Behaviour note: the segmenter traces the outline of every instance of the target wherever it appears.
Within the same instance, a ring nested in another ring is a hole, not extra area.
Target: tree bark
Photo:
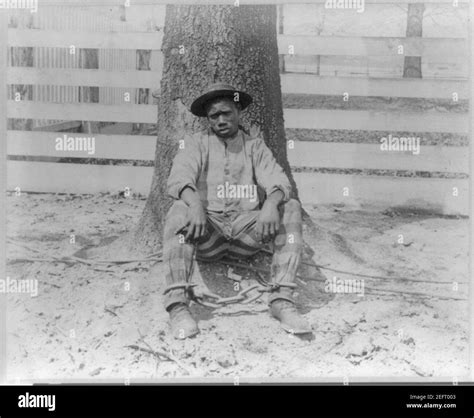
[[[146,251],[153,251],[160,247],[164,217],[172,201],[167,196],[166,185],[173,159],[178,149],[178,142],[186,132],[197,132],[207,126],[205,118],[196,118],[188,110],[192,102],[209,84],[219,81],[226,82],[252,95],[254,102],[243,114],[242,124],[248,129],[255,126],[259,128],[265,141],[288,176],[293,187],[293,197],[297,198],[297,191],[287,158],[287,150],[284,126],[277,41],[276,6],[179,6],[167,5],[162,51],[164,58],[161,94],[158,105],[157,138],[154,173],[150,193],[142,215],[130,241],[130,248]]]

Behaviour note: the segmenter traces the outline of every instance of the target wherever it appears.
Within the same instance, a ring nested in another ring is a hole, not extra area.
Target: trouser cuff
[[[292,303],[295,303],[295,301],[292,295],[293,295],[293,290],[289,288],[280,288],[277,290],[271,291],[268,297],[268,305],[269,305],[274,301],[278,299],[281,299],[286,300]]]
[[[168,311],[171,306],[172,305],[176,303],[183,303],[187,305],[189,305],[190,302],[184,290],[178,289],[174,290],[171,290],[165,294],[164,299],[164,306],[167,311]]]

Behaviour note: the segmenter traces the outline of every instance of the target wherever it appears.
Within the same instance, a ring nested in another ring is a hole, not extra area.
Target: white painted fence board
[[[296,167],[336,168],[353,169],[374,169],[432,171],[459,173],[469,173],[468,147],[421,146],[419,155],[408,152],[393,152],[381,151],[379,145],[375,144],[332,143],[296,141],[293,149],[288,149],[288,158],[291,166]],[[156,136],[126,135],[90,135],[94,138],[95,150],[91,155],[87,149],[75,151],[56,151],[57,138],[72,137],[86,138],[90,136],[82,133],[76,134],[71,133],[14,131],[8,131],[8,155],[90,158],[101,158],[154,161],[156,145]]]
[[[72,45],[78,48],[117,49],[138,49],[153,50],[161,48],[162,36],[162,32],[129,32],[125,33],[115,32],[94,32],[72,31],[39,30],[37,29],[8,29],[8,40],[9,46],[16,47],[47,47],[70,48]]]
[[[458,92],[458,99],[466,99],[469,97],[468,90],[468,81],[462,81],[423,79],[404,79],[348,77],[337,77],[319,76],[308,74],[282,74],[281,79],[282,93],[309,94],[338,95],[342,96],[346,91],[351,96],[373,96],[396,97],[427,98],[439,98],[452,99],[453,92]]]
[[[448,215],[460,215],[469,216],[469,180],[463,179],[417,178],[399,177],[375,176],[312,173],[294,173],[294,178],[299,190],[299,194],[303,205],[308,204],[342,204],[366,207],[378,210],[382,210],[392,207],[408,207],[421,210],[426,210]],[[345,197],[343,193],[344,187],[349,187],[349,196]],[[453,187],[457,187],[459,193],[458,197],[453,196]]]
[[[122,6],[124,0],[39,0],[40,6],[73,6],[77,7],[110,6]],[[233,5],[236,0],[133,0],[133,6],[146,5],[169,4],[179,5],[182,4],[198,4],[205,5],[212,4]],[[327,0],[240,0],[239,4],[243,5],[248,4],[310,4],[325,4]],[[417,3],[440,4],[452,4],[454,0],[365,0],[365,4],[398,4]],[[467,4],[470,0],[458,0],[459,5]]]
[[[65,104],[25,101],[17,102],[11,100],[8,103],[7,114],[9,118],[53,119],[68,120],[76,120],[114,122],[145,123],[156,123],[157,119],[157,106],[153,105],[135,105],[131,104],[117,105],[104,105],[93,103],[69,103]]]
[[[307,109],[284,109],[285,127],[290,128],[321,129],[378,130],[386,132],[400,131],[417,132],[437,132],[468,133],[468,114],[448,114],[433,112],[414,113],[392,112]],[[157,106],[153,105],[103,105],[92,103],[64,104],[33,102],[28,101],[18,102],[10,100],[8,104],[7,114],[9,118],[54,119],[122,122],[137,123],[156,123]]]
[[[423,56],[424,58],[443,57],[446,62],[463,56],[467,57],[468,44],[466,39],[450,38],[429,38],[363,37],[310,36],[278,35],[278,48],[280,54],[288,54],[290,45],[294,46],[294,55],[334,55],[357,56]],[[69,48],[72,44],[77,48],[121,49],[140,49],[157,50],[161,49],[162,37],[162,32],[130,32],[126,33],[114,32],[98,32],[64,31],[29,29],[8,29],[9,46],[26,47],[60,47]],[[398,49],[401,44],[404,48],[403,53],[399,53]]]
[[[453,92],[457,92],[460,98],[468,98],[468,80],[454,80],[386,78],[360,77],[339,77],[319,76],[311,74],[286,73],[281,75],[283,93],[314,94],[331,94],[338,95],[348,91],[351,95],[374,96],[440,98],[451,98]],[[162,70],[152,71],[131,71],[83,69],[61,69],[18,67],[8,67],[7,74],[7,83],[12,84],[19,84],[85,86],[116,87],[158,88],[162,74]]]
[[[311,55],[284,55],[285,66],[285,70],[289,72],[299,72],[317,74],[324,76],[375,77],[401,78],[403,74],[403,66],[404,58],[401,56],[385,56],[381,57],[373,56],[331,56],[323,55],[319,56]]]
[[[332,204],[365,205],[382,209],[395,206],[407,206],[447,214],[468,214],[468,180],[462,180],[418,178],[397,178],[382,176],[367,176],[309,173],[295,173],[295,179],[303,204]],[[17,161],[7,161],[8,178],[7,189],[12,190],[19,186],[23,192],[31,191],[77,193],[117,192],[129,187],[132,192],[137,192],[145,195],[149,193],[153,171],[153,167],[68,164]],[[452,196],[452,187],[458,187],[459,197]],[[349,187],[349,197],[343,197],[343,187]]]
[[[421,112],[417,113],[399,112],[359,111],[308,109],[284,109],[285,128],[289,128],[359,130],[367,130],[372,131],[377,130],[389,133],[396,131],[419,132],[436,132],[467,133],[469,125],[468,113],[463,114],[432,112]]]
[[[380,145],[374,144],[332,143],[297,141],[294,145],[294,149],[287,149],[289,164],[294,167],[309,167],[355,169],[397,170],[462,173],[469,173],[468,147],[455,147],[425,146],[421,143],[419,155],[408,151],[402,152],[388,151],[380,151]]]
[[[399,131],[418,132],[441,132],[468,133],[468,114],[423,113],[384,112],[308,109],[285,109],[284,112],[286,128],[325,129],[376,130],[387,132]],[[156,123],[156,105],[116,105],[84,104],[57,104],[26,101],[22,102],[8,101],[8,109],[7,113],[9,118],[53,119],[70,120],[80,120],[143,123]]]
[[[443,60],[448,61],[461,57],[467,57],[467,50],[468,44],[466,39],[444,38],[426,38],[365,37],[346,37],[324,36],[312,36],[278,35],[278,48],[280,54],[289,54],[289,46],[293,46],[295,55],[311,55],[380,56],[421,56],[425,58],[439,57],[443,57]],[[398,51],[399,45],[403,45],[403,52],[401,55]]]
[[[457,92],[460,99],[468,99],[468,81],[453,80],[420,79],[353,77],[334,77],[305,74],[286,73],[281,75],[282,93],[342,95],[346,91],[352,96],[373,96],[452,99],[452,93]],[[84,86],[146,88],[159,89],[162,71],[130,71],[83,69],[60,69],[17,67],[9,67],[7,71],[7,84],[18,84]]]
[[[404,56],[351,56],[323,55],[319,56],[311,55],[284,56],[285,68],[287,72],[318,74],[322,76],[335,76],[385,78],[395,78],[399,79],[403,77]],[[457,57],[449,62],[443,62],[443,57],[431,58],[422,58],[422,73],[424,78],[448,79],[461,80],[469,78],[468,60]]]
[[[161,71],[131,71],[84,69],[60,69],[17,67],[9,67],[7,71],[7,84],[23,84],[65,86],[87,86],[137,88],[159,88],[161,76]]]
[[[106,135],[78,133],[44,132],[12,131],[7,132],[8,145],[7,150],[9,155],[41,156],[56,157],[91,158],[121,159],[134,160],[147,160],[154,161],[156,145],[156,136],[134,135]],[[94,138],[94,153],[90,154],[85,141],[76,141],[80,144],[84,144],[82,150],[70,151],[65,151],[57,150],[56,143],[62,144],[64,137],[69,138]]]
[[[7,161],[8,179],[7,190],[13,190],[18,186],[23,191],[35,191],[61,193],[76,193],[80,194],[123,191],[128,186],[132,192],[147,194],[150,190],[153,167],[116,166],[106,165],[72,164],[19,161]]]

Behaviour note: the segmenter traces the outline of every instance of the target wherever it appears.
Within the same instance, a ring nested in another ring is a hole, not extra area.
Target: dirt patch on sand
[[[162,306],[163,277],[161,264],[139,263],[95,267],[57,262],[8,262],[8,276],[15,279],[37,279],[39,293],[35,298],[25,294],[8,294],[8,377],[10,381],[90,379],[163,379],[185,377],[260,379],[311,379],[373,377],[416,377],[461,378],[468,374],[468,302],[423,296],[416,293],[467,298],[468,264],[468,220],[443,218],[429,215],[391,212],[381,213],[332,207],[305,207],[317,224],[345,238],[362,262],[357,272],[355,266],[350,272],[384,276],[390,279],[364,278],[365,295],[326,293],[324,278],[362,277],[327,270],[303,269],[301,274],[318,280],[301,282],[298,291],[298,304],[305,317],[314,327],[314,338],[302,339],[286,334],[268,314],[265,300],[259,300],[248,305],[234,305],[215,311],[196,305],[191,308],[198,318],[201,332],[196,338],[182,342],[172,340],[168,334],[168,317]],[[132,228],[141,214],[145,201],[104,195],[88,196],[24,195],[17,197],[12,194],[8,198],[8,237],[30,248],[8,245],[8,258],[72,255],[85,248],[106,244]],[[314,251],[313,261],[328,268],[347,270],[347,263],[338,263],[338,257],[324,249],[324,238],[307,228],[304,239]],[[232,284],[226,276],[228,267],[213,267],[212,291],[233,295]],[[201,265],[201,274],[207,278],[209,266]],[[385,289],[414,293],[380,293]],[[245,276],[246,270],[233,269],[235,273]],[[256,259],[250,265],[262,265],[264,261]],[[403,244],[397,242],[403,234]]]

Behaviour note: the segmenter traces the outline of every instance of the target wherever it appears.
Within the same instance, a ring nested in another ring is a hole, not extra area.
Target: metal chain
[[[189,289],[188,292],[190,299],[199,304],[207,307],[218,308],[225,305],[237,303],[246,304],[250,303],[258,299],[266,292],[271,292],[283,287],[295,288],[297,285],[293,283],[270,283],[266,285],[256,284],[250,286],[240,291],[237,295],[229,297],[223,297],[209,291],[209,290],[199,286]],[[252,296],[248,295],[252,290],[256,290],[258,294]],[[207,300],[205,299],[211,299],[212,301]]]
[[[291,282],[269,283],[264,280],[258,273],[257,278],[258,283],[241,290],[238,294],[230,297],[223,297],[211,292],[204,283],[198,285],[187,282],[176,283],[166,287],[164,293],[174,289],[181,288],[185,289],[189,299],[200,305],[212,308],[218,308],[226,305],[238,303],[247,304],[252,302],[262,297],[263,293],[275,291],[282,287],[297,288],[296,284]],[[192,278],[196,261],[197,248],[194,244],[189,277]],[[259,292],[253,296],[247,295],[254,290]],[[240,283],[241,281],[231,277],[230,278]]]

